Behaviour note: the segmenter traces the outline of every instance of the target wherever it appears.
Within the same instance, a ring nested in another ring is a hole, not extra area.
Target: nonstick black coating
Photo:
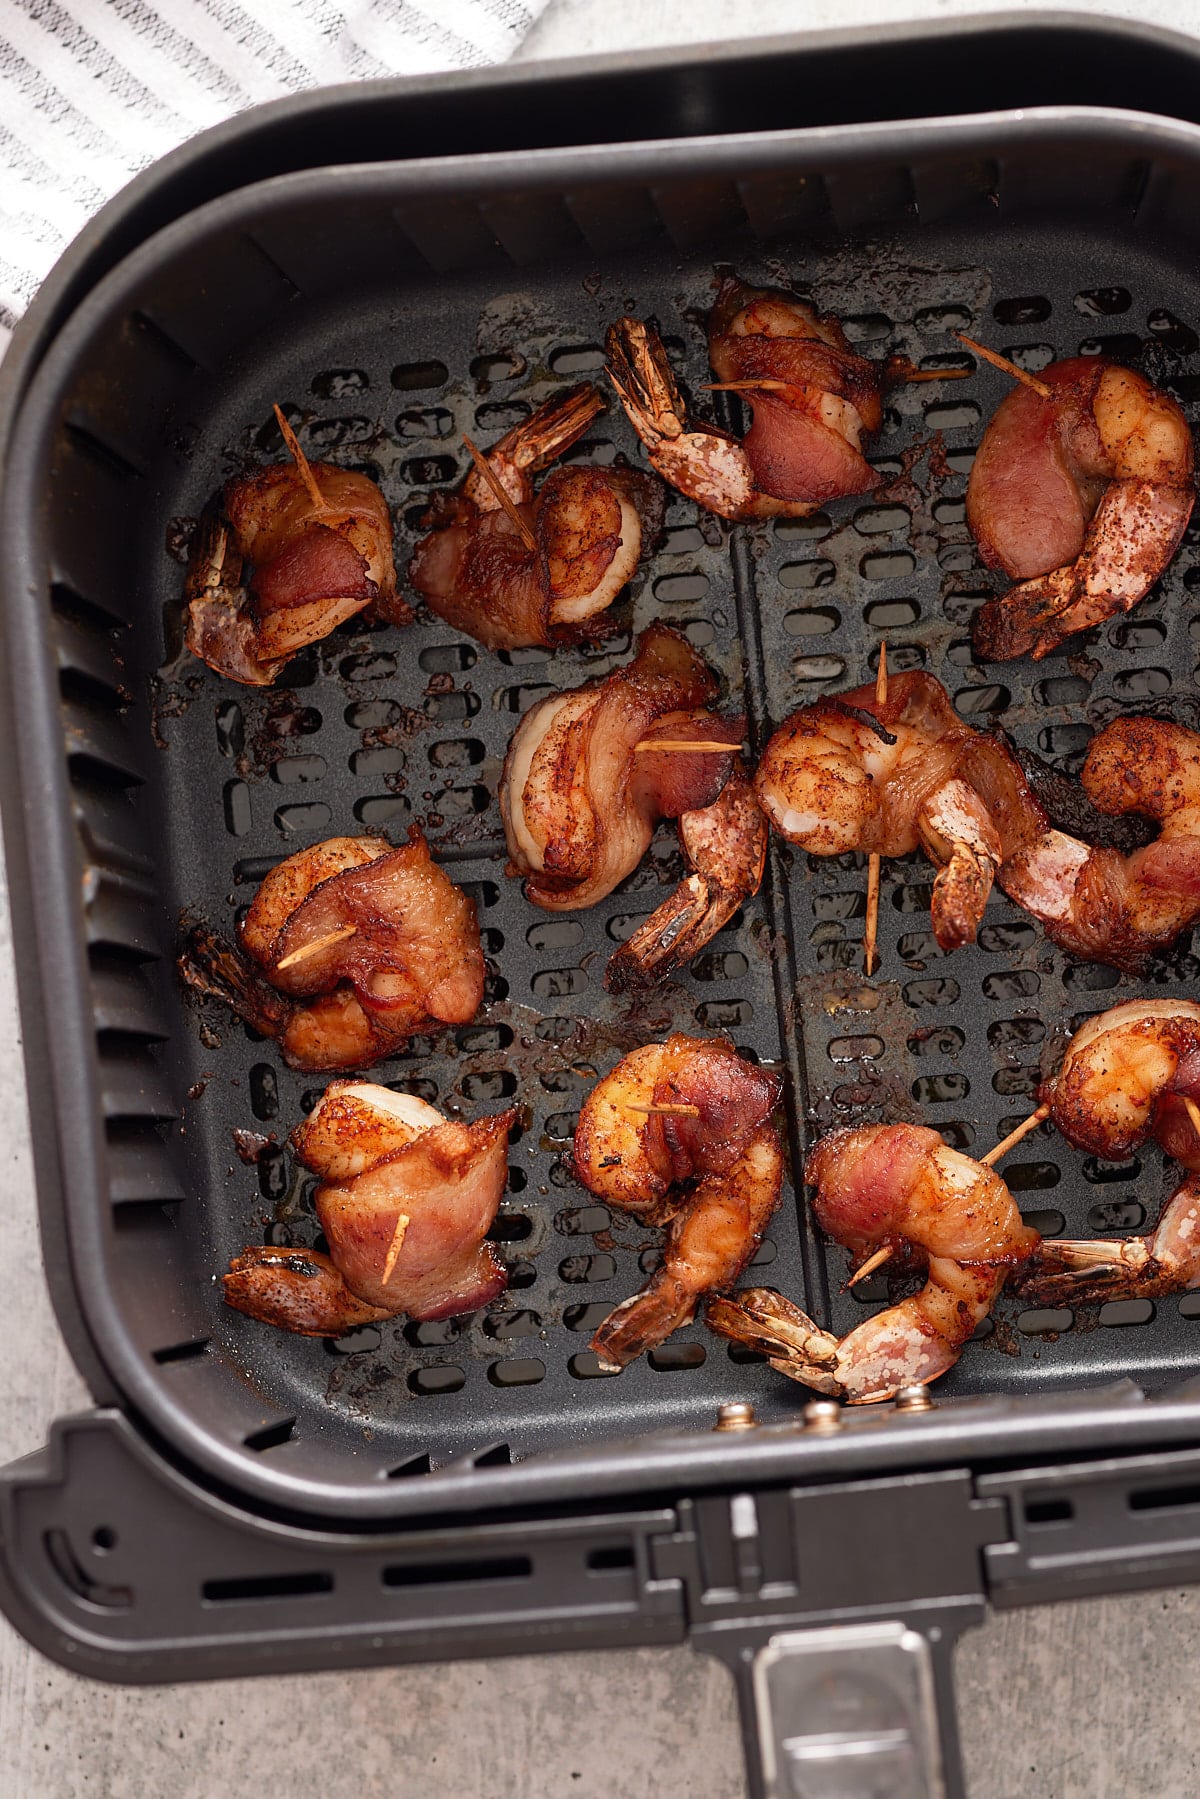
[[[426,1468],[711,1421],[721,1400],[752,1396],[764,1417],[788,1416],[806,1393],[693,1326],[617,1379],[597,1378],[586,1340],[599,1316],[643,1280],[655,1235],[590,1201],[562,1160],[581,1095],[628,1047],[671,1029],[718,1030],[788,1074],[791,1148],[835,1122],[920,1118],[980,1154],[1027,1108],[1039,1073],[1079,1017],[1143,990],[1182,991],[1197,968],[1185,945],[1141,982],[1071,963],[998,896],[978,947],[942,958],[928,931],[928,870],[919,859],[884,866],[880,977],[860,976],[865,867],[777,850],[768,886],[678,981],[642,1002],[606,998],[599,982],[607,954],[681,872],[670,829],[622,891],[590,912],[560,919],[536,911],[505,876],[493,790],[518,713],[541,694],[619,665],[635,630],[657,616],[687,630],[749,713],[755,742],[796,705],[871,677],[884,636],[892,669],[926,666],[957,696],[960,710],[1074,772],[1098,723],[1151,704],[1196,722],[1190,536],[1160,590],[1136,612],[1041,665],[976,666],[966,625],[988,586],[962,519],[970,452],[1007,383],[996,371],[894,394],[875,454],[881,489],[806,521],[732,530],[673,496],[664,546],[636,579],[613,644],[593,653],[487,652],[432,620],[404,630],[345,627],[265,695],[232,686],[177,652],[185,526],[228,473],[281,451],[270,403],[286,406],[307,452],[375,475],[393,508],[402,567],[423,495],[462,476],[464,431],[486,443],[563,384],[599,373],[603,327],[622,310],[655,315],[694,396],[708,376],[703,329],[717,263],[812,294],[871,356],[955,357],[960,327],[1028,362],[1106,347],[1193,402],[1200,306],[1183,236],[1197,177],[1189,131],[1103,121],[993,127],[824,144],[825,174],[805,140],[561,164],[425,175],[349,170],[267,184],[170,229],[111,276],[50,356],[21,420],[24,451],[7,496],[12,566],[39,601],[9,621],[28,825],[48,807],[32,868],[41,891],[36,995],[55,1051],[66,1240],[49,1239],[105,1371],[135,1410],[186,1458],[279,1503],[373,1514],[404,1507]],[[478,1023],[412,1046],[373,1074],[467,1117],[517,1102],[523,1115],[497,1235],[514,1270],[508,1297],[474,1318],[433,1326],[385,1324],[331,1346],[274,1332],[222,1307],[216,1277],[247,1242],[314,1242],[310,1189],[278,1147],[248,1168],[233,1150],[235,1128],[284,1137],[322,1083],[296,1074],[218,1008],[180,997],[171,957],[185,915],[227,930],[271,863],[307,842],[368,826],[401,835],[413,820],[478,901],[492,978]],[[1005,1307],[943,1385],[944,1392],[1025,1394],[1129,1375],[1150,1386],[1200,1365],[1190,1300],[1043,1319]],[[1078,1235],[1141,1228],[1170,1187],[1156,1152],[1125,1168],[1096,1167],[1043,1132],[1011,1157],[1005,1172],[1038,1228]],[[888,1297],[886,1282],[844,1296],[845,1255],[821,1249],[791,1188],[748,1280],[779,1285],[840,1332]],[[613,403],[576,458],[641,460],[633,434]],[[70,776],[38,753],[54,723],[38,632],[49,620]]]

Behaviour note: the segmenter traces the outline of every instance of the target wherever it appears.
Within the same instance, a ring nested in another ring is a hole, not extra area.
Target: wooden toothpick
[[[868,859],[867,906],[864,936],[864,964],[866,975],[871,975],[878,964],[877,941],[881,870],[881,855],[873,851]],[[886,704],[888,689],[886,640],[881,641],[876,686],[876,703],[879,708]]]
[[[1181,1096],[1183,1104],[1187,1112],[1192,1125],[1198,1136],[1200,1136],[1200,1107],[1191,1097]]]
[[[464,434],[463,441],[471,456],[477,471],[490,487],[500,505],[512,521],[531,551],[537,551],[537,540],[532,530],[505,489],[499,477],[471,439]]]
[[[329,509],[306,456],[280,406],[276,403],[273,407],[274,414],[286,447],[292,457],[301,478],[317,511],[328,511]]]
[[[991,1166],[1028,1134],[1050,1116],[1051,1108],[1050,1104],[1043,1104],[1006,1136],[991,1150],[979,1159],[982,1165]]]
[[[318,938],[290,953],[275,964],[276,972],[283,971],[316,955],[325,949],[354,935],[358,927],[352,924],[337,929]]]
[[[389,1283],[402,1247],[411,1217],[401,1212],[398,1216],[393,1237],[386,1256],[382,1281],[385,1286]]]
[[[967,347],[997,368],[1036,391],[1042,398],[1049,398],[1055,390],[1047,383],[1042,381],[1007,358],[959,332],[955,332],[954,336]]]
[[[634,753],[655,753],[659,752],[680,753],[691,751],[709,753],[723,752],[732,754],[740,750],[742,745],[715,740],[652,740],[646,739],[635,743]]]
[[[877,1269],[889,1260],[894,1253],[894,1246],[886,1244],[871,1255],[850,1277],[846,1284],[849,1289],[865,1279]]]

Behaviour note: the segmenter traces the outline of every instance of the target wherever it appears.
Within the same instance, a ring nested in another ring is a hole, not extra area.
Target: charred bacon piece
[[[613,628],[607,613],[662,529],[664,490],[655,478],[623,467],[556,469],[536,488],[532,476],[576,441],[605,404],[592,385],[584,383],[541,407],[484,455],[455,495],[436,497],[423,523],[432,528],[417,546],[408,570],[410,583],[438,616],[492,649],[572,643],[602,637]]]
[[[297,1159],[321,1178],[315,1197],[317,1218],[329,1244],[329,1253],[254,1245],[235,1258],[223,1280],[225,1302],[263,1322],[308,1336],[338,1336],[359,1325],[403,1314],[425,1321],[455,1316],[487,1304],[504,1290],[508,1273],[486,1237],[502,1198],[507,1176],[507,1142],[516,1114],[511,1110],[469,1125],[446,1119],[421,1099],[367,1083],[337,1082],[330,1086],[308,1119],[291,1134]]]
[[[392,1053],[411,1034],[435,1023],[468,1023],[483,1000],[485,969],[474,904],[432,860],[420,829],[412,827],[407,844],[395,849],[383,837],[335,838],[289,857],[265,877],[240,927],[237,950],[201,928],[192,932],[178,961],[182,976],[195,990],[222,1000],[255,1029],[278,1040],[288,1065],[307,1070],[364,1067]]]
[[[372,603],[395,622],[407,622],[412,612],[395,598],[391,518],[378,487],[364,475],[323,463],[308,464],[301,455],[300,463],[276,464],[230,481],[201,518],[192,545],[185,583],[187,647],[217,672],[244,684],[270,686],[293,655]]]
[[[631,1052],[594,1088],[582,1107],[574,1138],[573,1165],[580,1182],[605,1202],[651,1224],[669,1224],[661,1264],[640,1292],[616,1307],[595,1332],[591,1346],[605,1366],[619,1369],[690,1321],[705,1294],[735,1282],[756,1248],[780,1198],[783,1168],[779,1131],[770,1117],[781,1092],[778,1078],[739,1057],[728,1041],[675,1036]]]
[[[500,799],[509,852],[509,874],[524,875],[526,897],[547,910],[572,910],[597,904],[639,865],[661,818],[677,818],[690,872],[680,887],[610,964],[610,983],[629,987],[670,972],[708,940],[760,884],[765,863],[766,827],[754,801],[738,750],[745,723],[707,710],[718,689],[712,672],[680,632],[656,624],[641,634],[633,663],[578,689],[552,695],[526,714],[513,737],[501,776]]]

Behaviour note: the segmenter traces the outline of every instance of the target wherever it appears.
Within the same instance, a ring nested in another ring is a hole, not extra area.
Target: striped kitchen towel
[[[139,170],[197,132],[250,106],[303,88],[367,77],[416,74],[505,60],[548,4],[546,0],[269,0],[17,0],[0,0],[0,349],[55,259],[96,210]]]

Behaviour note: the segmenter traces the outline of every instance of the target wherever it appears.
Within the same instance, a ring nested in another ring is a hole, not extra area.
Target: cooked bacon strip
[[[922,1290],[874,1315],[840,1339],[821,1329],[789,1300],[767,1289],[752,1289],[710,1299],[705,1317],[714,1331],[766,1353],[775,1369],[806,1385],[859,1404],[886,1400],[907,1384],[930,1382],[950,1370],[1006,1281],[1039,1248],[1039,1234],[1025,1224],[1004,1182],[990,1169],[949,1148],[935,1131],[905,1124],[836,1131],[820,1141],[808,1157],[804,1178],[818,1188],[813,1210],[822,1228],[863,1262],[886,1246],[902,1268],[928,1270]]]
[[[256,1029],[278,1038],[289,1065],[309,1069],[365,1066],[394,1051],[406,1037],[432,1023],[468,1023],[482,1003],[485,969],[474,905],[434,862],[419,828],[411,828],[408,843],[396,850],[380,837],[333,839],[286,859],[264,879],[239,930],[243,957],[206,932],[193,932],[179,963],[188,984],[225,1000]]]
[[[487,452],[486,465],[510,501],[508,508],[476,468],[455,495],[436,498],[424,522],[432,529],[418,545],[409,566],[409,580],[436,614],[492,649],[577,642],[604,636],[613,627],[606,613],[661,530],[664,502],[662,485],[650,476],[622,467],[555,469],[536,490],[532,474],[574,443],[604,405],[594,386],[583,384],[544,405]]]
[[[663,1044],[651,1044],[630,1053],[593,1089],[582,1108],[574,1139],[573,1165],[580,1182],[608,1203],[652,1224],[670,1223],[661,1264],[640,1292],[618,1305],[594,1334],[592,1347],[606,1367],[622,1367],[691,1319],[703,1294],[734,1282],[754,1252],[780,1199],[783,1157],[778,1130],[770,1116],[781,1092],[778,1078],[743,1060],[727,1041],[674,1035]]]
[[[1107,815],[1135,812],[1159,821],[1162,828],[1152,843],[1125,856],[1110,848],[1095,848],[1048,827],[1010,856],[999,877],[1010,897],[1039,917],[1054,940],[1081,957],[1135,970],[1200,918],[1200,735],[1163,719],[1134,718],[1115,721],[1091,740],[1080,779],[1091,805]]]
[[[322,463],[310,465],[324,503],[319,510],[299,470],[288,462],[230,481],[201,521],[193,543],[185,585],[188,648],[220,673],[249,685],[270,685],[295,651],[319,639],[372,602],[397,624],[411,619],[411,610],[396,600],[390,513],[380,491],[366,476]]]
[[[975,617],[973,632],[976,651],[988,660],[1005,660],[1025,654],[1043,658],[1074,632],[1099,623],[1140,601],[1174,556],[1195,501],[1194,452],[1190,429],[1177,403],[1142,376],[1100,357],[1082,357],[1051,364],[1039,374],[1046,394],[1021,384],[1003,400],[984,434],[968,483],[967,516],[985,562],[1008,573],[1019,585],[986,603]]]
[[[635,869],[648,848],[658,819],[676,816],[691,872],[615,962],[613,983],[628,987],[658,977],[679,964],[672,945],[693,954],[760,884],[765,858],[765,827],[747,789],[738,750],[745,721],[723,719],[705,709],[717,690],[712,672],[680,633],[657,623],[640,635],[636,659],[626,667],[578,689],[549,697],[525,715],[510,744],[500,784],[500,800],[510,858],[508,873],[526,876],[526,897],[548,910],[571,910],[596,904]],[[729,741],[730,751],[653,751],[637,747],[658,738],[665,743]]]
[[[720,286],[709,324],[709,356],[718,378],[712,388],[736,390],[751,409],[754,421],[741,443],[715,422],[691,420],[660,336],[650,323],[625,315],[607,332],[607,370],[631,422],[645,446],[650,464],[679,491],[729,520],[805,515],[831,499],[870,490],[878,480],[862,451],[865,438],[879,429],[882,420],[881,391],[884,381],[931,378],[898,360],[876,365],[851,351],[839,322],[789,293],[753,287],[729,275]]]
[[[226,1302],[264,1321],[309,1335],[339,1335],[356,1324],[403,1314],[422,1319],[438,1319],[477,1309],[505,1290],[507,1270],[486,1238],[502,1198],[507,1176],[507,1140],[516,1113],[511,1111],[469,1125],[447,1121],[424,1101],[366,1083],[333,1083],[308,1119],[292,1135],[296,1158],[322,1178],[314,1199],[318,1220],[331,1248],[328,1259],[308,1251],[248,1250],[234,1261],[224,1282]]]

